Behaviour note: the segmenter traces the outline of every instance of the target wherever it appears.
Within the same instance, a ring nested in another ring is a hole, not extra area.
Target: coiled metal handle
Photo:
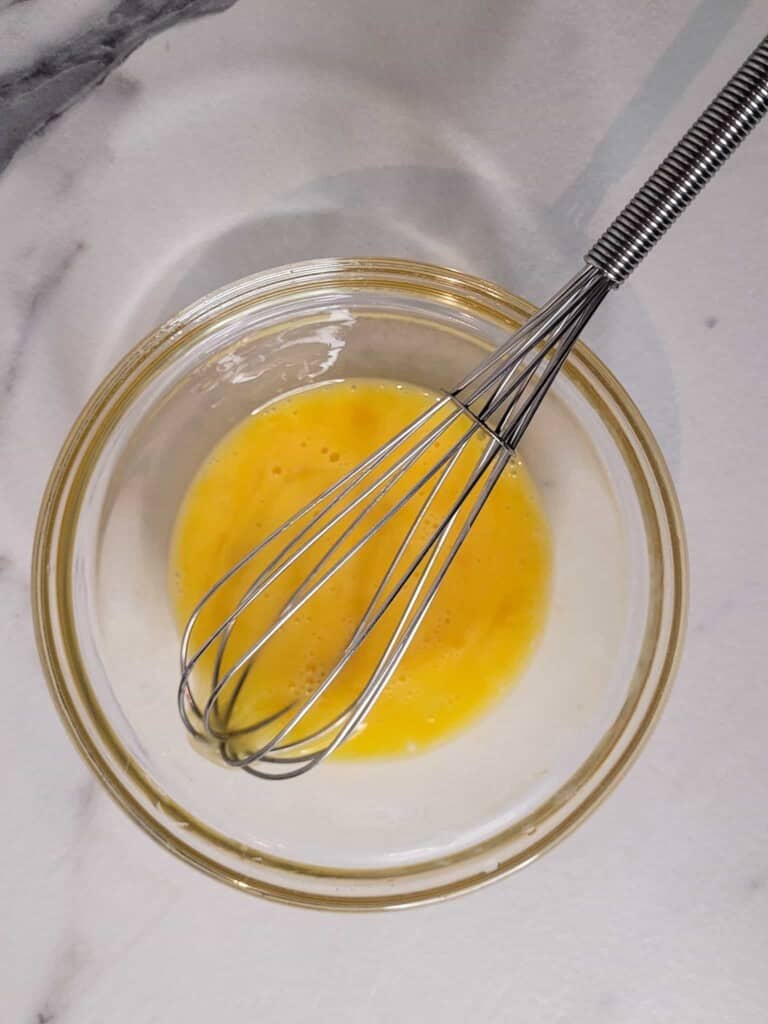
[[[586,262],[598,268],[617,286],[624,281],[768,110],[768,37],[767,35],[708,107],[640,189],[586,255]]]

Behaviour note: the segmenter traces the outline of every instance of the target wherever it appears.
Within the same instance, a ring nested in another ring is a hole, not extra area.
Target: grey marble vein
[[[67,936],[57,952],[51,966],[46,993],[39,1003],[33,1019],[35,1024],[50,1024],[69,1006],[72,989],[81,973],[90,960],[90,953],[87,947],[75,934]]]
[[[10,348],[8,360],[0,380],[0,400],[7,401],[12,394],[17,381],[27,340],[42,308],[59,287],[77,258],[87,248],[82,240],[75,240],[65,251],[46,274],[36,280],[28,295],[24,296],[20,302],[20,324],[16,339]]]
[[[96,779],[89,775],[85,780],[78,788],[75,794],[75,806],[74,815],[79,827],[83,828],[89,823],[95,809],[98,792],[98,788]]]
[[[45,53],[27,68],[0,76],[0,173],[5,168],[24,141],[42,130],[53,120],[102,81],[138,47],[153,35],[183,20],[223,11],[234,5],[237,0],[120,0],[109,13],[84,32]]]

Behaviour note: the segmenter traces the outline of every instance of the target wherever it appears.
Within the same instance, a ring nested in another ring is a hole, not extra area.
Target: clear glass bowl
[[[33,568],[33,603],[39,649],[55,702],[78,747],[111,794],[148,833],[187,862],[248,892],[317,908],[397,907],[434,900],[487,883],[524,865],[557,842],[591,811],[626,769],[659,713],[680,649],[686,601],[685,547],[679,509],[664,461],[644,421],[621,386],[587,348],[579,344],[527,434],[522,453],[540,490],[555,541],[553,593],[548,625],[524,676],[493,711],[459,736],[420,756],[386,761],[329,763],[292,782],[264,783],[209,762],[190,746],[177,716],[178,637],[167,593],[168,542],[179,502],[200,461],[230,428],[266,400],[305,383],[351,376],[384,377],[448,388],[531,314],[532,306],[489,283],[438,267],[391,260],[358,259],[309,262],[255,275],[205,297],[154,332],[125,357],[89,401],[61,451],[41,506]]]

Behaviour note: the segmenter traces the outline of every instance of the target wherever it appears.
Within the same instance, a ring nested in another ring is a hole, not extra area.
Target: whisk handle
[[[766,36],[621,212],[586,255],[586,262],[599,268],[616,287],[624,281],[765,114],[768,110],[768,36]]]

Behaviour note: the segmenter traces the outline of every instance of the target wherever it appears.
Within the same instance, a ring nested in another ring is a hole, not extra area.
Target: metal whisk
[[[192,735],[215,744],[223,760],[261,778],[290,778],[306,772],[338,748],[362,724],[400,664],[453,561],[494,486],[508,463],[573,345],[609,291],[619,286],[768,110],[768,42],[765,38],[590,250],[583,269],[457,387],[254,548],[207,592],[194,610],[182,637],[178,709]],[[405,525],[397,552],[333,667],[306,699],[298,699],[259,720],[232,726],[242,689],[264,646],[367,546],[373,537],[398,519]],[[247,649],[227,664],[225,654],[240,615],[300,560],[312,558],[312,567],[262,635],[253,637]],[[363,679],[354,699],[319,728],[303,726],[354,656],[376,631],[385,630],[383,648],[372,674]],[[256,558],[260,566],[230,613],[192,654],[189,646],[202,609],[217,591],[249,568]],[[192,672],[208,649],[215,657],[206,701],[197,700],[190,685]],[[423,533],[436,498],[451,480],[454,491],[460,486],[443,519]],[[441,437],[447,444],[423,472],[424,460]],[[461,457],[472,446],[477,458]]]

